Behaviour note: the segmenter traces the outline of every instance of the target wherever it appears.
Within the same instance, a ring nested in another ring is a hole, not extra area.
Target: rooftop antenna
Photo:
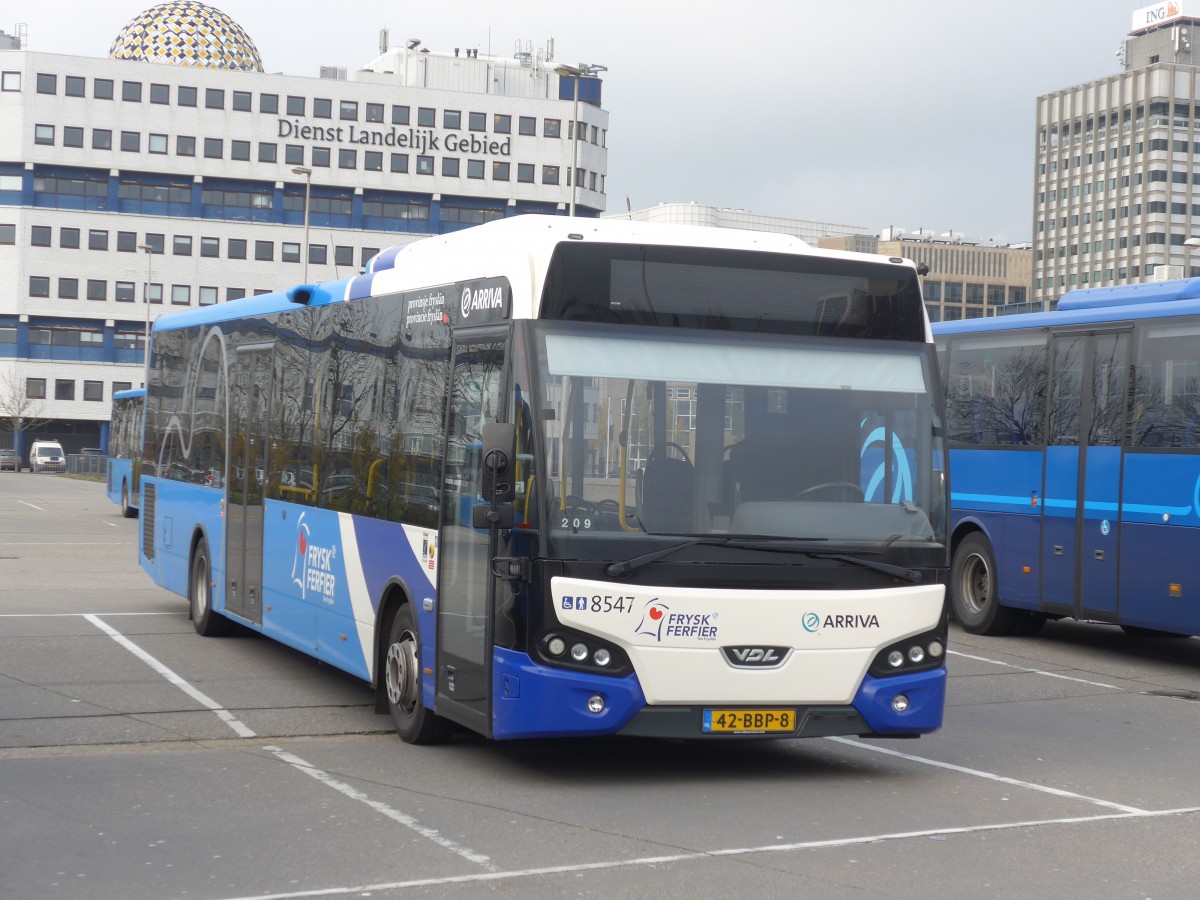
[[[389,48],[389,30],[385,27],[379,31],[379,50],[381,55],[386,54]]]

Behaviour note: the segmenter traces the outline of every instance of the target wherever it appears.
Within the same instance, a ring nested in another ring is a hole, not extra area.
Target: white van
[[[66,468],[66,456],[60,444],[56,441],[34,441],[31,445],[29,453],[29,472],[64,472]]]

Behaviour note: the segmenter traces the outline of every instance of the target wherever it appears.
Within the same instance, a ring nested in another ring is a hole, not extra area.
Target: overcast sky
[[[604,106],[610,112],[608,211],[686,201],[867,228],[872,234],[887,226],[961,231],[970,239],[1009,242],[1030,240],[1036,96],[1118,72],[1115,50],[1129,31],[1132,13],[1150,0],[1012,0],[986,4],[978,0],[687,0],[608,0],[576,6],[556,0],[450,0],[424,4],[373,0],[218,0],[212,4],[238,22],[256,43],[267,71],[316,77],[321,64],[357,68],[377,55],[380,28],[389,27],[393,46],[413,36],[435,51],[468,46],[510,57],[518,44],[542,48],[553,37],[556,61],[605,64]],[[141,0],[11,0],[0,7],[2,31],[24,22],[30,50],[103,57],[122,26],[152,4]]]

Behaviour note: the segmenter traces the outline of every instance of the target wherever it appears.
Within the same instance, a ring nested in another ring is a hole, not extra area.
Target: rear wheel
[[[994,635],[1013,634],[1028,616],[1020,611],[1002,607],[999,602],[994,556],[987,538],[980,533],[973,533],[963,539],[955,551],[952,565],[950,587],[952,608],[956,618],[966,631],[973,634]]]
[[[122,482],[121,509],[123,518],[132,518],[137,516],[138,510],[129,504],[129,492],[127,482]]]
[[[206,538],[201,538],[193,552],[190,570],[189,593],[190,616],[196,633],[208,637],[223,636],[230,633],[233,623],[212,609],[212,595],[211,568]]]
[[[410,604],[405,604],[397,611],[390,630],[383,674],[389,709],[400,737],[409,744],[429,744],[442,743],[449,739],[455,729],[452,723],[424,708],[421,689],[419,639]]]

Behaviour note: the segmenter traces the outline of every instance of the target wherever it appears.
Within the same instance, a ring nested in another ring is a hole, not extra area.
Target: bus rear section
[[[106,493],[109,500],[118,505],[124,517],[131,518],[137,515],[140,503],[140,469],[143,429],[143,421],[146,392],[144,388],[114,392],[109,431],[109,440],[106,476]]]

